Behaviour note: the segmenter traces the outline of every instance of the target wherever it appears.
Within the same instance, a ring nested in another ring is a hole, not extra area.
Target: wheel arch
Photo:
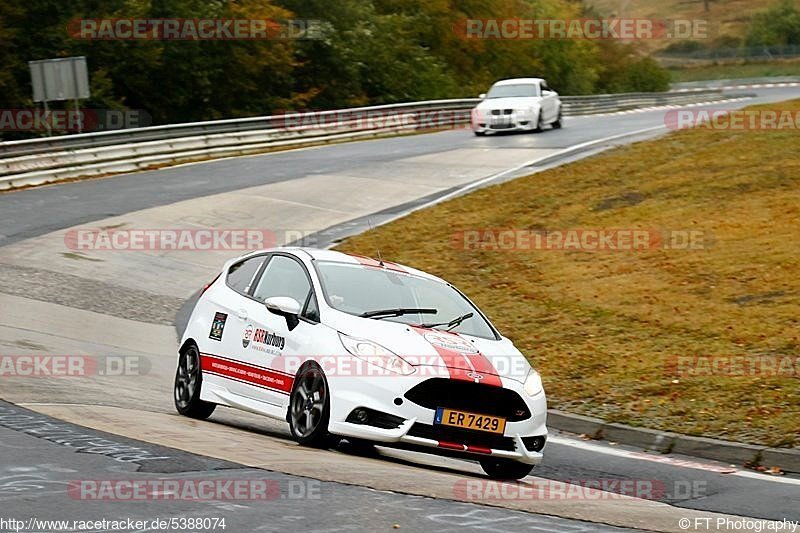
[[[189,337],[183,343],[180,347],[178,351],[179,354],[184,353],[182,352],[190,346],[193,345],[198,349],[198,354],[199,352],[199,347],[197,343],[193,338]]]

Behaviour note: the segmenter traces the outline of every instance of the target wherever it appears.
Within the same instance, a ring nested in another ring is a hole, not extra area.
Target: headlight
[[[526,393],[530,396],[534,396],[542,392],[543,388],[542,382],[539,374],[535,369],[531,369],[525,381],[524,385],[524,389]]]
[[[414,367],[402,358],[379,344],[364,339],[360,339],[352,337],[339,333],[342,344],[347,351],[354,356],[376,366],[398,374],[407,375],[411,374],[415,371]]]

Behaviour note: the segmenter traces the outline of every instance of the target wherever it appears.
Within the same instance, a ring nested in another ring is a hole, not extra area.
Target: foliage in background
[[[496,40],[463,38],[453,27],[467,18],[576,19],[585,13],[581,3],[568,0],[325,0],[59,0],[7,0],[0,4],[0,108],[32,107],[28,60],[84,55],[88,59],[92,97],[83,107],[144,109],[156,124],[259,115],[290,109],[324,109],[435,98],[476,96],[499,78],[543,75],[561,94],[587,94],[595,92],[652,91],[667,89],[667,74],[629,45],[610,42],[571,40]],[[68,22],[83,18],[162,18],[217,18],[318,19],[328,22],[331,29],[322,40],[216,41],[77,40],[67,33]]]
[[[750,46],[767,45],[800,45],[800,10],[794,0],[783,0],[781,3],[755,16],[745,41],[746,45]]]

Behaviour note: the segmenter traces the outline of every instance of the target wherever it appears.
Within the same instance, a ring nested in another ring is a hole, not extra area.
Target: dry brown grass
[[[456,284],[480,305],[504,334],[509,336],[543,374],[552,407],[630,424],[767,445],[800,446],[800,372],[793,377],[678,377],[668,368],[673,356],[800,356],[800,131],[711,131],[699,129],[672,133],[664,138],[623,147],[589,159],[472,193],[414,214],[346,241],[338,249],[372,255],[379,247],[383,257],[430,271]],[[700,250],[655,250],[620,252],[463,250],[453,244],[453,232],[480,228],[633,228],[700,229],[714,233],[714,246]],[[800,112],[800,100],[778,105]]]

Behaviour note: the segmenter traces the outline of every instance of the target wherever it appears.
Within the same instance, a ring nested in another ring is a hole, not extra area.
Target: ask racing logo
[[[252,347],[253,349],[278,355],[283,349],[285,345],[285,338],[275,333],[273,333],[261,328],[256,328],[251,324],[247,324],[244,330],[242,340],[242,344],[244,348]]]

